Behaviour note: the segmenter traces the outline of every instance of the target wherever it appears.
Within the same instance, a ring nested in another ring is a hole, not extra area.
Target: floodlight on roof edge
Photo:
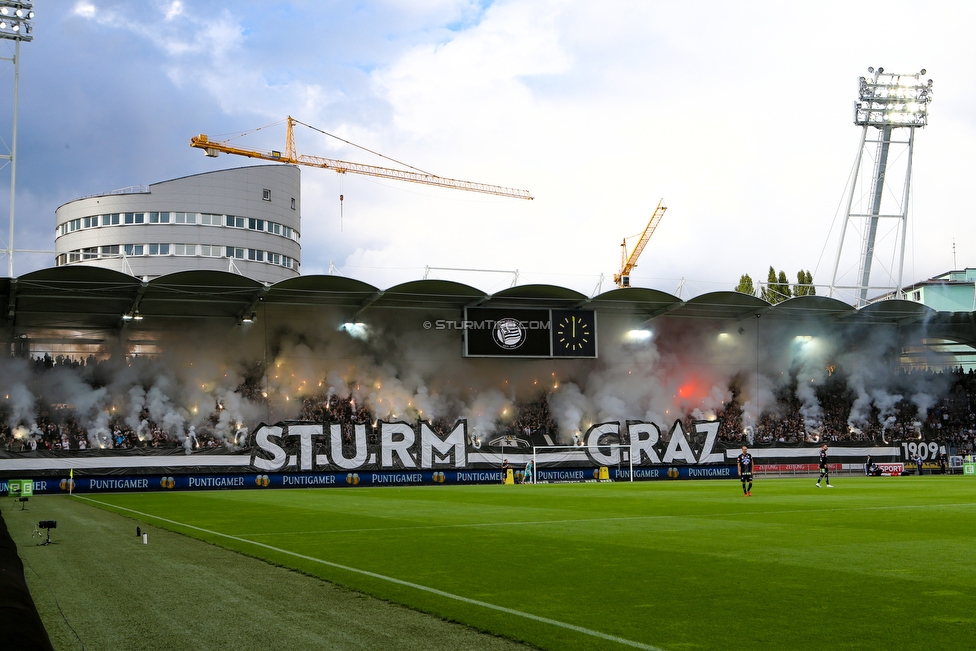
[[[10,160],[11,167],[9,233],[6,253],[8,258],[8,276],[14,278],[13,256],[14,252],[15,196],[17,149],[17,133],[20,43],[32,41],[34,11],[32,2],[0,0],[0,39],[13,40],[15,44],[15,50],[12,58],[0,57],[0,60],[12,61],[14,68],[13,93],[13,121],[11,145],[9,155],[0,155],[0,159]]]
[[[858,100],[854,103],[854,124],[862,127],[861,144],[858,153],[847,199],[847,216],[841,230],[829,293],[832,298],[839,289],[856,291],[855,307],[860,307],[868,303],[868,290],[894,290],[891,295],[897,298],[902,288],[907,227],[907,213],[909,201],[915,129],[928,126],[928,106],[932,99],[932,79],[922,79],[927,71],[923,69],[916,73],[906,74],[886,73],[883,68],[869,67],[869,77],[859,76]],[[871,272],[880,220],[886,218],[900,220],[900,233],[896,236],[893,252],[898,254],[897,279],[894,285],[877,286],[870,283]],[[846,231],[854,220],[864,220],[857,280],[857,285],[838,285],[838,271],[843,251]],[[892,144],[906,146],[904,185],[899,189],[891,187],[898,182],[889,178],[889,151]],[[859,180],[866,145],[873,145],[876,149],[870,188],[865,189]],[[885,196],[900,197],[901,201],[895,211],[882,212],[882,200]],[[852,212],[855,196],[868,196],[868,212]],[[908,140],[892,140],[895,129],[908,129]],[[869,127],[878,130],[878,139],[868,140]]]

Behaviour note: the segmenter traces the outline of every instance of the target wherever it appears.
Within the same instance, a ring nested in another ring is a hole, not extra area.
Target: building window
[[[118,255],[120,249],[119,245],[112,245],[108,246],[101,246],[101,256],[114,255]]]
[[[171,215],[173,223],[180,224],[196,224],[197,213],[172,212],[174,213],[161,213],[161,220],[163,219],[162,215],[167,215],[167,219]],[[211,217],[215,218],[214,224],[219,225],[221,217],[213,215],[202,215],[201,224],[210,225],[211,223]],[[163,221],[163,223],[170,223],[167,221]]]
[[[296,210],[296,199],[293,197],[292,197],[290,202],[291,208],[292,210]]]
[[[229,246],[226,249],[226,257],[233,258],[244,259],[245,255],[245,250],[242,248],[237,248]]]
[[[154,224],[158,224],[159,222],[159,213],[157,212],[150,212],[149,215],[149,223]]]
[[[265,231],[264,224],[265,224],[264,220],[256,219],[250,218],[252,219],[248,219],[248,228],[252,230]]]
[[[90,247],[82,250],[82,255],[83,259],[87,260],[94,259],[98,258],[98,247]]]
[[[170,213],[168,212],[161,212],[159,213],[160,223],[164,223],[166,224],[170,223]]]
[[[192,256],[196,255],[196,244],[175,244],[174,247],[175,251],[175,255],[180,256]]]
[[[919,290],[913,292],[913,300],[917,302],[921,302],[921,291]]]
[[[136,245],[132,244],[128,244],[124,246],[125,255],[130,256],[140,256],[144,255],[144,245],[138,244]]]
[[[224,247],[216,245],[201,245],[201,255],[208,257],[222,257],[224,254]]]
[[[262,194],[262,196],[263,200],[267,201],[271,201],[271,190],[269,189],[263,189]]]
[[[73,251],[68,254],[68,261],[71,262],[76,262],[80,260],[80,252],[78,251]]]
[[[111,225],[119,225],[120,223],[120,214],[118,213],[113,213],[115,214],[111,214]],[[104,221],[103,224],[105,223]]]

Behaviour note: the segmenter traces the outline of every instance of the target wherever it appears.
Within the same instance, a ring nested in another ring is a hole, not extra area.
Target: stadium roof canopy
[[[735,321],[754,316],[779,320],[810,320],[857,324],[926,327],[929,335],[976,346],[976,312],[937,312],[915,301],[882,300],[859,309],[832,298],[804,295],[773,305],[757,297],[730,291],[710,292],[685,301],[676,296],[650,288],[616,288],[591,297],[561,286],[539,284],[511,287],[492,294],[465,284],[443,280],[421,280],[403,283],[384,290],[358,280],[337,276],[300,276],[270,286],[227,271],[190,271],[174,273],[148,281],[103,268],[74,265],[39,270],[14,279],[0,279],[0,300],[4,306],[2,325],[10,339],[33,330],[88,331],[155,330],[179,320],[228,320],[229,324],[246,319],[262,305],[280,308],[335,308],[351,319],[367,318],[371,310],[392,309],[459,310],[467,306],[585,309],[631,315],[644,320],[666,317]]]

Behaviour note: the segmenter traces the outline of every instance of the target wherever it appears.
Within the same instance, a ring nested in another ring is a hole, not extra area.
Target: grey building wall
[[[261,282],[272,283],[299,275],[301,214],[300,169],[294,166],[275,164],[216,171],[175,179],[137,188],[78,199],[64,204],[56,210],[56,265],[84,264],[103,267],[150,279],[172,272],[201,269],[235,271]]]

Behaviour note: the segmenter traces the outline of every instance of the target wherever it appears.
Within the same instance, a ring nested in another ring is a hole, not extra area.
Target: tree
[[[791,296],[790,286],[787,278],[785,272],[781,271],[777,274],[774,267],[770,266],[767,278],[766,286],[762,291],[762,298],[772,304],[776,304],[785,300]]]
[[[733,290],[737,292],[755,296],[756,292],[753,281],[748,274],[743,274],[740,278],[739,284]]]
[[[797,284],[793,286],[793,293],[795,296],[816,295],[816,290],[813,284],[812,273],[808,270],[805,271],[801,269],[797,275]]]
[[[774,303],[779,302],[774,299],[775,287],[777,282],[777,278],[775,270],[772,266],[770,266],[765,287],[761,289],[761,298],[770,303]]]
[[[780,296],[780,301],[784,301],[792,296],[788,278],[784,271],[780,270],[778,275],[777,290]]]

